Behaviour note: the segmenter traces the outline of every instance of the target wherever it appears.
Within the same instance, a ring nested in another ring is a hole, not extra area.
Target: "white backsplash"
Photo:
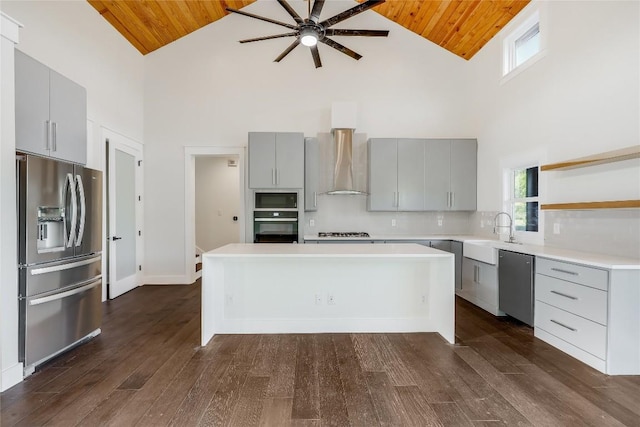
[[[608,209],[610,210],[558,211],[544,211],[544,245],[547,246],[586,252],[640,259],[640,210],[634,209]],[[494,211],[474,212],[470,217],[469,232],[474,235],[495,239],[493,232],[493,219],[498,212]],[[560,234],[554,234],[554,224],[558,224]]]
[[[319,232],[336,231],[362,231],[377,235],[427,235],[450,234],[468,234],[470,212],[367,212],[367,196],[318,195],[318,212],[305,212],[304,235],[315,235]],[[310,227],[310,220],[314,220],[316,226]],[[396,221],[396,226],[392,226],[392,220]]]
[[[609,209],[607,210],[564,211],[545,211],[545,245],[556,247],[640,259],[640,209]],[[559,234],[553,234],[554,224],[559,224]]]

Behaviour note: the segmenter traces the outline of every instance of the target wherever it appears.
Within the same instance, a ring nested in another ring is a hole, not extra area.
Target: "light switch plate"
[[[560,223],[554,223],[553,226],[553,233],[556,234],[560,234]]]
[[[309,225],[310,227],[314,227],[315,225],[315,221],[314,219],[310,219],[309,221]]]

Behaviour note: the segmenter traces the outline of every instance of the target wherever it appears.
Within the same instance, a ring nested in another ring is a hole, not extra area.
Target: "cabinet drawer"
[[[607,292],[589,287],[558,279],[553,277],[537,274],[535,281],[535,295],[537,300],[562,309],[569,312],[604,325],[607,325]]]
[[[608,290],[608,271],[590,267],[569,263],[551,260],[538,257],[536,260],[536,273],[542,274],[553,277],[588,286],[606,291]]]
[[[606,355],[606,327],[547,304],[538,300],[535,307],[535,328],[539,328],[595,356],[604,360]]]

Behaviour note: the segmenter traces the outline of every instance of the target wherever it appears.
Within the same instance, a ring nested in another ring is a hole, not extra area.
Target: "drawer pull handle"
[[[567,274],[574,275],[574,276],[578,276],[578,273],[576,272],[565,270],[558,268],[551,268],[552,271],[554,271]]]
[[[549,292],[560,296],[565,297],[572,300],[578,300],[578,298],[570,295],[566,294],[553,290]]]
[[[573,328],[555,320],[551,319],[550,320],[551,322],[556,324],[567,329],[573,331],[571,332],[575,332],[578,330],[574,328]]]

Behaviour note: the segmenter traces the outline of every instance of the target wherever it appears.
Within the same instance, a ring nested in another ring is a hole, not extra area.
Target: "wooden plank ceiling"
[[[502,28],[523,8],[528,4],[530,0],[434,0],[418,1],[388,0],[383,4],[376,6],[373,10],[419,35],[463,58],[470,59]],[[254,0],[87,0],[91,5],[118,31],[143,54],[151,52],[227,15],[226,7],[238,9],[251,4]],[[273,1],[274,7],[280,7],[277,3]]]

